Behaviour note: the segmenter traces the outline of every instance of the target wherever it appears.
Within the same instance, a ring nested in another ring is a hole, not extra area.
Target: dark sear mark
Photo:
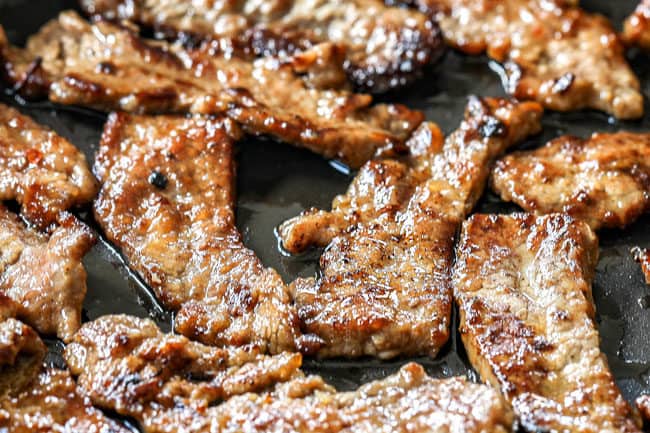
[[[162,173],[158,171],[153,171],[150,175],[148,179],[150,184],[151,184],[159,189],[164,189],[167,187],[168,181],[167,177]]]

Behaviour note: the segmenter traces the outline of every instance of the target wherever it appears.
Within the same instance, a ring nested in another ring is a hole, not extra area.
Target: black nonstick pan
[[[314,251],[300,257],[286,256],[279,248],[274,229],[284,220],[311,206],[328,208],[333,197],[346,189],[353,175],[343,167],[303,150],[276,142],[247,138],[240,143],[237,150],[238,166],[237,188],[238,192],[237,224],[247,245],[255,251],[266,265],[276,268],[286,281],[316,273],[320,251]],[[627,229],[600,232],[601,255],[593,288],[603,349],[625,397],[632,401],[641,393],[650,393],[650,287],[645,284],[639,265],[634,261],[630,250],[636,246],[650,248],[650,214]],[[497,65],[482,57],[467,57],[450,51],[440,64],[428,71],[425,77],[412,86],[383,98],[422,110],[447,133],[459,124],[468,95],[503,96]],[[85,321],[110,313],[123,313],[152,318],[165,330],[170,330],[172,317],[159,306],[147,288],[125,265],[117,252],[102,239],[85,259],[89,290],[84,309]],[[96,112],[44,103],[23,103],[7,95],[1,95],[0,99],[54,129],[84,151],[91,164],[94,159],[105,116]],[[544,133],[522,145],[525,149],[538,146],[554,137],[564,134],[587,136],[596,131],[611,132],[623,129],[650,132],[650,114],[643,121],[622,123],[596,112],[546,113],[544,120]],[[76,8],[76,1],[54,0],[0,0],[0,21],[13,43],[21,44],[45,22],[63,9]],[[389,375],[410,359],[402,359],[386,362],[371,359],[318,361],[307,359],[304,364],[307,371],[319,374],[340,390],[354,389],[362,383]],[[437,360],[417,359],[434,376],[468,375],[477,378],[470,367],[456,331]],[[583,0],[582,7],[608,15],[617,27],[636,5],[637,0]],[[650,56],[632,51],[630,61],[641,79],[646,97],[650,94]],[[477,208],[477,212],[508,213],[518,209],[487,192]],[[62,343],[50,339],[48,362],[60,366]],[[87,210],[78,215],[92,227],[97,227]]]

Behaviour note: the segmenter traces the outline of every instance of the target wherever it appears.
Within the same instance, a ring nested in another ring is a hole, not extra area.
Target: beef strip
[[[321,44],[296,56],[283,59],[273,57],[251,60],[224,53],[217,42],[203,44],[200,48],[184,49],[179,46],[140,39],[133,30],[103,21],[90,25],[73,12],[64,12],[29,40],[25,52],[10,47],[0,39],[0,65],[5,64],[5,78],[24,94],[35,95],[45,92],[53,102],[75,104],[105,110],[115,109],[146,113],[173,112],[224,113],[243,125],[245,130],[254,134],[266,134],[287,142],[308,148],[329,158],[337,158],[354,167],[360,166],[377,152],[395,153],[402,149],[404,141],[424,116],[399,105],[372,104],[372,96],[327,88],[336,72],[340,65],[336,60],[340,47],[331,43]]]
[[[95,180],[89,169],[84,155],[65,139],[49,129],[38,124],[32,119],[5,105],[0,104],[0,170],[3,174],[0,180],[0,200],[14,200],[21,204],[21,213],[34,224],[40,227],[45,227],[54,222],[62,211],[90,202],[95,196],[97,189]]]
[[[15,433],[51,432],[82,433],[92,432],[113,433],[128,433],[128,430],[116,422],[107,418],[98,410],[93,407],[88,399],[81,396],[74,381],[68,372],[44,367],[43,362],[47,349],[34,330],[16,319],[11,318],[17,310],[16,306],[11,306],[11,300],[0,295],[0,431]]]
[[[591,286],[598,254],[597,238],[587,224],[564,214],[555,214],[538,217],[527,214],[507,215],[473,215],[463,226],[454,269],[454,293],[460,312],[460,333],[471,363],[484,380],[500,390],[527,431],[606,432],[640,432],[631,409],[616,386],[605,357],[600,351]]]
[[[358,87],[377,93],[403,86],[421,74],[422,68],[438,59],[442,50],[442,42],[437,24],[425,15],[413,10],[386,6],[379,0],[292,0],[276,0],[232,2],[197,2],[187,1],[171,4],[163,0],[84,0],[81,7],[90,15],[98,14],[110,19],[130,20],[156,30],[167,37],[188,40],[227,39],[255,55],[292,55],[329,40],[345,48],[345,69],[350,80]]]
[[[448,339],[451,302],[450,273],[454,235],[465,216],[472,208],[484,189],[491,161],[509,147],[540,130],[541,107],[536,103],[519,103],[505,100],[472,98],[461,126],[443,142],[442,135],[435,125],[423,125],[408,143],[412,154],[403,160],[374,160],[364,166],[346,194],[335,199],[332,212],[311,211],[282,225],[280,231],[285,248],[295,253],[313,243],[327,246],[320,260],[321,278],[297,279],[290,287],[296,303],[303,330],[318,335],[325,342],[317,354],[322,357],[356,357],[366,355],[388,358],[400,355],[435,355]]]
[[[238,127],[229,118],[194,115],[189,117],[161,116],[140,116],[121,113],[111,115],[106,125],[96,160],[95,171],[102,184],[99,196],[95,203],[95,216],[110,241],[122,251],[128,263],[148,284],[165,307],[178,312],[175,322],[176,331],[209,344],[257,344],[265,351],[275,353],[298,348],[309,351],[310,339],[300,335],[297,316],[286,286],[277,272],[264,266],[251,250],[245,247],[235,225],[233,141],[241,135]]]
[[[511,154],[496,163],[492,178],[493,189],[506,201],[513,201],[529,212],[540,214],[563,212],[588,222],[593,229],[604,227],[623,227],[633,222],[645,212],[650,211],[650,134],[638,134],[622,132],[614,134],[596,134],[585,140],[570,136],[561,137],[536,150]]]
[[[645,277],[646,283],[650,285],[650,250],[636,247],[632,250],[635,260],[640,263],[643,273]]]
[[[174,432],[371,432],[376,431],[443,432],[454,431],[477,432],[508,432],[513,419],[495,391],[485,386],[470,383],[460,378],[441,380],[429,378],[421,367],[415,364],[406,365],[399,373],[384,380],[365,385],[356,392],[338,394],[318,377],[307,377],[300,371],[301,355],[287,353],[269,357],[245,350],[208,347],[179,336],[162,334],[152,321],[125,316],[107,316],[84,325],[65,352],[65,357],[80,386],[95,404],[136,419],[145,433]]]
[[[539,101],[547,108],[560,111],[587,109],[602,110],[620,119],[634,119],[642,117],[644,109],[639,81],[625,59],[624,47],[608,20],[600,15],[588,13],[578,7],[578,0],[398,0],[402,3],[415,3],[437,19],[448,44],[465,53],[475,55],[484,53],[503,65],[502,75],[506,91],[514,97]]]
[[[82,305],[86,292],[86,273],[81,260],[95,242],[95,237],[88,227],[69,214],[60,214],[59,224],[50,235],[38,232],[28,227],[11,212],[0,204],[0,291],[18,304],[17,316],[42,333],[53,334],[67,341],[80,326]]]
[[[632,15],[626,20],[622,37],[626,44],[638,46],[645,50],[650,50],[650,0],[642,0]]]

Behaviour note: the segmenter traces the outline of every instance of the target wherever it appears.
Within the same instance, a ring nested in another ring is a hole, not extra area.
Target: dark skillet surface
[[[306,151],[270,141],[247,138],[238,145],[238,200],[237,223],[247,245],[257,253],[266,265],[276,268],[287,281],[317,273],[318,250],[299,257],[288,257],[280,251],[274,231],[278,224],[308,207],[328,208],[333,197],[346,189],[352,177],[344,169]],[[601,256],[593,288],[603,348],[625,397],[632,400],[641,393],[650,393],[650,287],[646,286],[639,265],[631,258],[630,249],[635,246],[650,247],[650,214],[624,231],[616,230],[600,232]],[[443,61],[412,87],[384,98],[422,110],[447,133],[455,129],[461,119],[467,95],[503,96],[497,67],[481,57],[473,58],[449,52]],[[147,289],[124,265],[118,254],[102,239],[85,259],[88,276],[88,293],[85,303],[84,316],[87,321],[109,313],[124,313],[154,318],[165,331],[171,329],[171,317],[160,308]],[[16,106],[42,123],[50,126],[85,152],[91,163],[94,159],[105,116],[94,112],[44,103],[20,105],[12,98],[0,96],[3,102]],[[600,112],[562,113],[546,113],[544,120],[544,133],[524,144],[522,148],[536,147],[559,135],[571,134],[585,137],[596,131],[650,131],[650,113],[640,122],[619,123]],[[20,43],[60,10],[76,6],[75,1],[41,0],[0,0],[0,24],[4,26],[12,42]],[[354,389],[362,383],[388,375],[409,360],[403,359],[387,362],[368,359],[352,361],[338,360],[319,361],[307,359],[304,367],[310,372],[320,374],[340,390]],[[468,366],[463,347],[455,330],[447,347],[436,360],[418,359],[433,376],[475,375]],[[583,0],[583,8],[607,14],[618,27],[636,4],[637,0]],[[631,52],[630,62],[641,78],[645,95],[650,95],[650,56]],[[491,193],[486,193],[476,212],[508,213],[517,210],[516,206],[503,203]],[[60,366],[61,342],[50,341],[50,362]],[[79,214],[90,226],[97,227],[86,211]]]

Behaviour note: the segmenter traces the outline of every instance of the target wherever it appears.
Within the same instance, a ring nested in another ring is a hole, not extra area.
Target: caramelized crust
[[[423,115],[398,105],[372,104],[372,96],[330,89],[331,85],[339,86],[334,69],[341,68],[337,58],[340,47],[331,43],[318,45],[296,56],[282,59],[273,57],[254,60],[240,57],[224,52],[217,41],[193,49],[140,39],[132,30],[103,21],[90,25],[73,12],[64,12],[29,40],[25,53],[0,42],[0,65],[5,63],[5,77],[28,94],[38,94],[38,82],[53,102],[82,105],[102,110],[116,109],[145,113],[175,112],[222,113],[241,123],[246,131],[253,134],[266,134],[283,141],[305,147],[328,158],[337,158],[354,167],[360,166],[378,152],[390,153],[402,149],[404,141],[423,119]]]
[[[49,129],[42,126],[13,108],[0,104],[0,170],[2,174],[0,181],[0,201],[14,200],[21,204],[21,213],[34,224],[40,227],[45,227],[55,222],[62,211],[90,202],[97,192],[97,186],[94,178],[89,169],[84,155],[65,139]]]
[[[645,50],[650,50],[650,0],[641,0],[638,6],[632,15],[626,20],[622,36],[625,43],[629,45],[635,45],[640,47]]]
[[[471,384],[460,378],[440,380],[430,378],[419,365],[409,364],[387,379],[365,385],[356,392],[337,393],[318,377],[305,377],[300,370],[301,356],[287,353],[270,357],[243,350],[232,350],[207,347],[182,337],[162,334],[151,321],[124,316],[106,316],[84,326],[66,350],[65,356],[81,387],[94,403],[136,419],[146,433],[155,433],[172,431],[199,432],[371,432],[391,426],[391,431],[430,432],[509,432],[513,417],[495,391],[482,385]]]
[[[275,0],[231,2],[178,2],[173,5],[163,0],[84,0],[81,5],[89,15],[99,14],[108,19],[130,20],[154,29],[168,37],[184,40],[197,40],[215,39],[258,56],[277,55],[292,55],[324,42],[333,42],[345,49],[345,68],[349,79],[357,86],[376,93],[402,86],[420,74],[423,67],[437,59],[443,49],[437,25],[423,14],[412,10],[385,6],[383,2],[375,0]]]
[[[55,335],[67,341],[80,326],[82,305],[86,292],[86,273],[81,260],[96,241],[91,230],[71,215],[62,215],[59,219],[60,224],[50,235],[42,234],[25,226],[15,215],[0,205],[0,291],[17,303],[17,316],[42,333]]]
[[[264,266],[251,250],[244,246],[234,220],[234,176],[233,141],[240,136],[240,131],[230,119],[219,117],[136,116],[125,114],[112,114],[107,122],[96,160],[95,171],[102,184],[101,192],[95,204],[95,216],[110,241],[122,251],[131,267],[145,280],[165,307],[178,312],[175,322],[177,332],[210,344],[259,345],[263,351],[276,353],[286,350],[305,349],[308,339],[300,336],[297,317],[287,289],[278,273]]]
[[[562,214],[537,217],[525,214],[508,215],[474,215],[463,225],[454,272],[454,294],[459,307],[461,336],[471,362],[483,379],[497,388],[512,406],[523,427],[528,431],[613,432],[640,432],[631,409],[616,386],[605,357],[600,351],[590,284],[598,255],[597,238],[585,223]]]
[[[30,327],[14,318],[18,309],[16,304],[9,298],[1,294],[0,296],[0,401],[6,399],[9,394],[22,388],[30,383],[35,375],[40,371],[47,349],[35,331]],[[3,414],[0,408],[0,428],[2,425]]]
[[[321,278],[298,279],[291,286],[303,329],[324,339],[324,345],[317,354],[322,357],[356,357],[367,355],[389,358],[401,355],[435,355],[447,340],[451,305],[450,273],[453,239],[458,226],[472,208],[484,189],[491,161],[509,147],[540,129],[541,107],[535,103],[520,104],[506,100],[473,98],[470,102],[464,123],[443,143],[441,132],[433,125],[423,125],[408,142],[411,152],[404,160],[374,160],[364,166],[346,194],[335,199],[332,212],[311,211],[282,225],[280,229],[284,247],[294,253],[313,244],[328,245],[320,260]]]
[[[634,119],[642,117],[644,108],[639,82],[625,59],[624,48],[611,24],[602,16],[588,13],[579,8],[576,0],[417,0],[414,2],[435,16],[440,25],[445,39],[452,46],[466,53],[474,55],[484,53],[503,65],[504,84],[507,92],[518,99],[533,99],[554,110],[566,111],[590,108],[604,111],[621,119]],[[411,0],[399,0],[404,3]]]
[[[127,429],[106,417],[77,392],[77,386],[67,372],[43,367],[43,361],[47,349],[34,330],[21,322],[9,317],[16,309],[8,298],[0,295],[0,431],[15,433],[54,432],[79,433],[96,432],[128,433]]]
[[[622,132],[614,134],[596,134],[586,140],[569,136],[561,137],[536,150],[509,155],[497,162],[492,178],[492,187],[505,201],[513,201],[527,211],[539,214],[563,212],[588,222],[593,229],[604,227],[623,227],[632,223],[643,213],[650,211],[650,134],[638,134]]]

